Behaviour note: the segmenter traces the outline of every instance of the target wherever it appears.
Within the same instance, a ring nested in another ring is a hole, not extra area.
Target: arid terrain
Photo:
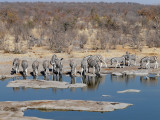
[[[141,76],[139,81],[143,83],[158,83],[157,75],[158,77],[160,74],[160,67],[156,69],[153,69],[153,63],[149,69],[140,69],[139,64],[142,57],[149,56],[158,56],[158,63],[160,64],[160,5],[145,5],[134,3],[106,3],[102,2],[98,3],[87,3],[45,2],[15,2],[11,3],[7,2],[0,2],[0,79],[5,81],[7,78],[11,78],[21,76],[22,68],[20,64],[20,72],[16,74],[11,74],[13,59],[17,58],[28,61],[28,77],[33,76],[31,75],[32,69],[32,64],[36,59],[40,63],[38,72],[38,76],[42,76],[43,69],[42,64],[44,60],[51,60],[52,55],[56,54],[58,58],[64,58],[62,62],[63,64],[63,75],[67,75],[71,70],[69,64],[71,59],[77,63],[77,72],[76,76],[80,77],[81,65],[81,61],[85,56],[92,55],[99,55],[103,56],[106,63],[107,63],[108,67],[102,66],[100,77],[104,77],[103,82],[107,80],[105,78],[108,73],[112,74],[111,77],[116,76],[114,81],[126,81],[124,78],[130,75],[137,76]],[[24,116],[24,112],[28,109],[41,110],[77,111],[104,112],[113,111],[117,109],[123,109],[134,104],[131,103],[98,101],[89,101],[88,98],[83,100],[63,100],[63,96],[60,96],[61,100],[52,98],[53,101],[43,100],[43,93],[40,101],[33,101],[32,96],[28,101],[16,102],[11,101],[9,102],[6,101],[0,102],[0,119],[6,120],[11,119],[20,119],[24,120],[26,119],[37,120],[41,118]],[[11,95],[14,90],[19,90],[24,88],[39,89],[57,89],[87,88],[88,84],[82,81],[82,76],[81,79],[81,83],[71,83],[63,81],[41,80],[30,79],[20,80],[18,79],[9,81],[3,89],[9,90],[13,89],[10,93]],[[110,59],[114,57],[120,57],[126,54],[126,52],[136,55],[136,65],[126,66],[123,68],[114,68],[114,65],[111,65]],[[97,76],[93,75],[91,70],[87,75],[87,76],[92,88],[92,81],[98,89],[100,82],[100,80],[95,81]],[[129,90],[122,90],[118,89],[118,93],[139,91],[140,93],[141,90],[132,89],[128,89],[127,86],[123,87]],[[156,77],[150,78],[149,73],[156,74]],[[102,95],[102,93],[97,97],[108,96],[111,98],[110,95]],[[123,96],[115,96],[118,98],[122,98],[120,100],[124,100]],[[114,82],[113,78],[109,78],[110,82]],[[112,96],[116,94],[111,92]],[[113,97],[113,100],[119,100]],[[101,92],[105,91],[104,87]],[[89,79],[89,77],[93,77],[93,79]],[[73,95],[69,91],[69,95]],[[129,80],[127,78],[127,85]]]
[[[142,52],[137,51],[139,50],[129,48],[129,47],[122,48],[121,46],[116,46],[118,47],[114,50],[109,50],[108,52],[104,50],[90,51],[74,51],[69,54],[65,53],[55,53],[52,51],[47,49],[47,47],[33,47],[33,49],[24,54],[20,54],[4,53],[4,51],[1,51],[0,54],[1,58],[0,59],[0,71],[1,75],[5,75],[9,76],[11,75],[12,63],[14,58],[20,58],[20,60],[27,60],[29,63],[29,72],[32,72],[32,68],[31,67],[32,63],[34,60],[38,60],[40,63],[40,67],[38,72],[43,71],[42,64],[43,61],[46,60],[50,60],[53,54],[55,54],[60,58],[64,58],[63,63],[64,67],[63,72],[66,73],[66,71],[70,71],[69,63],[71,59],[77,61],[78,65],[77,67],[79,71],[81,70],[80,65],[82,58],[88,55],[97,55],[99,54],[105,57],[105,60],[110,67],[110,59],[114,57],[119,57],[125,54],[126,52],[127,51],[132,54],[136,54],[137,58],[137,66],[135,67],[117,68],[118,69],[108,68],[104,68],[105,73],[106,72],[114,70],[119,70],[123,69],[124,71],[127,70],[134,70],[138,68],[139,68],[139,63],[140,59],[146,56],[157,56],[160,60],[160,48],[149,48],[147,47],[143,48]],[[20,68],[20,72],[22,70],[21,66]],[[160,61],[159,59],[158,61]],[[153,68],[152,70],[154,70]],[[51,66],[50,67],[51,69]],[[40,73],[39,74],[40,76]]]

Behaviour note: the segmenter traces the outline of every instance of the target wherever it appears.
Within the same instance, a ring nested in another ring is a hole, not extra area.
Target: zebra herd
[[[100,73],[102,65],[103,63],[107,68],[107,65],[105,61],[105,58],[100,55],[90,55],[85,57],[84,57],[81,62],[81,69],[80,73],[81,75],[85,75],[90,72],[89,69],[89,68],[93,68],[93,74],[100,75]],[[62,75],[63,66],[62,62],[63,58],[58,58],[57,55],[53,55],[50,61],[48,60],[44,60],[42,65],[44,70],[44,74],[46,77],[49,73],[49,65],[53,66],[52,67],[52,73],[54,73],[57,75]],[[136,55],[126,52],[126,54],[120,57],[115,57],[110,60],[111,64],[112,65],[116,63],[115,68],[122,67],[124,68],[127,64],[127,66],[131,66],[133,60],[135,66],[136,64]],[[155,63],[154,68],[158,68],[157,56],[151,56],[149,57],[145,57],[140,60],[140,68],[143,68],[144,65],[146,69],[150,68],[150,63]],[[16,58],[13,60],[13,64],[12,71],[17,74],[19,72],[20,60],[19,58]],[[76,75],[77,71],[76,69],[77,65],[76,61],[72,60],[70,60],[71,75],[73,76]],[[38,73],[39,63],[36,59],[32,64],[33,74],[33,76],[38,76]],[[27,76],[27,72],[28,64],[27,60],[22,60],[21,65],[23,71],[22,72],[24,76]]]

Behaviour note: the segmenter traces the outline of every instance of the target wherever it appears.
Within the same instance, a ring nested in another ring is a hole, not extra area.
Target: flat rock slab
[[[43,119],[35,117],[31,117],[23,116],[25,114],[21,111],[1,111],[0,109],[0,120],[46,120],[48,119]]]
[[[134,75],[141,76],[145,76],[149,74],[149,71],[147,70],[138,70],[134,71],[124,71],[123,74],[128,75]]]
[[[123,109],[127,107],[133,105],[131,104],[126,103],[112,102],[96,101],[91,101],[75,100],[56,100],[58,101],[54,100],[56,101],[37,101],[29,102],[30,106],[29,104],[27,108],[28,109],[37,109],[46,110],[44,109],[52,110],[56,110],[73,111],[81,111],[98,112],[106,112],[113,111],[117,109]],[[28,104],[28,102],[26,103]]]
[[[102,97],[111,97],[111,95],[102,95]]]
[[[120,76],[124,75],[122,73],[118,72],[113,72],[112,75]]]
[[[15,80],[17,81],[12,81],[8,83],[7,87],[18,87],[33,88],[37,89],[44,88],[59,88],[63,89],[68,88],[79,88],[86,87],[87,85],[82,83],[70,84],[67,82],[52,81],[40,80]]]
[[[140,71],[135,71],[134,72],[133,71],[134,75],[141,76],[145,76],[149,74],[149,72],[145,70],[138,70]]]
[[[94,101],[93,101],[75,100],[39,100],[35,101],[18,101],[10,102],[12,101],[6,102],[0,102],[0,118],[4,119],[2,120],[7,120],[11,118],[14,119],[28,120],[26,119],[35,120],[41,120],[41,119],[33,117],[25,117],[23,112],[28,109],[33,109],[47,111],[55,110],[60,111],[81,111],[98,112],[108,112],[113,111],[117,109],[123,109],[127,107],[132,105],[133,104],[115,102]]]
[[[117,93],[121,93],[134,92],[138,93],[142,90],[132,89],[126,89],[128,90],[118,91],[117,92]]]

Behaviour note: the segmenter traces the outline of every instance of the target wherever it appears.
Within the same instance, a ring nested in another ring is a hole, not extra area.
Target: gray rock
[[[130,89],[126,89],[128,90],[118,91],[116,92],[119,93],[123,93],[132,92],[136,92],[137,93],[141,91],[142,90]]]
[[[3,75],[0,75],[0,79],[6,79],[7,77]]]
[[[12,101],[6,102],[0,102],[0,118],[4,120],[41,120],[45,120],[43,119],[39,119],[41,118],[23,116],[24,114],[23,112],[28,109],[44,110],[45,111],[57,110],[63,111],[61,110],[68,111],[81,111],[98,112],[108,112],[113,111],[117,109],[122,109],[127,108],[127,107],[132,105],[133,104],[114,102],[94,101],[78,100],[77,100],[38,100],[34,101],[18,101],[10,102]]]
[[[7,87],[18,87],[33,88],[37,89],[44,88],[59,88],[63,89],[68,88],[74,88],[72,87],[77,88],[82,88],[87,86],[87,85],[82,83],[70,84],[67,82],[52,81],[40,80],[15,80],[17,81],[12,81],[8,83]]]
[[[141,76],[145,76],[149,74],[149,72],[145,70],[137,70],[139,71],[134,71],[134,75]]]
[[[124,75],[122,73],[118,72],[113,72],[112,75],[120,76]]]

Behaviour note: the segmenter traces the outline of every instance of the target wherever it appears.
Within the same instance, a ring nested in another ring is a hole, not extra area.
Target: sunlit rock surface
[[[123,74],[127,75],[131,75],[144,76],[149,74],[150,72],[147,70],[138,70],[134,71],[130,70],[132,71],[124,71]]]
[[[86,87],[86,84],[81,83],[71,84],[70,84],[67,82],[52,81],[40,80],[15,80],[17,81],[12,81],[8,83],[7,87],[18,87],[33,88],[37,89],[44,88],[63,88],[61,89],[68,88],[79,88]]]
[[[142,90],[132,89],[126,89],[128,90],[118,91],[116,92],[119,93],[123,93],[132,92],[136,92],[137,93],[141,91]]]
[[[120,76],[124,75],[122,73],[118,72],[113,72],[112,75]]]
[[[102,95],[102,97],[111,97],[111,95]]]
[[[34,109],[47,111],[48,110],[55,110],[60,111],[58,110],[71,111],[81,111],[98,112],[106,112],[113,111],[117,109],[123,109],[127,107],[132,105],[133,104],[115,102],[94,101],[73,100],[52,100],[54,101],[48,100],[38,100],[36,101],[27,101],[19,102],[21,101],[13,102],[0,102],[0,118],[4,120],[13,120],[17,119],[26,120],[30,119],[31,120],[41,120],[41,119],[33,117],[25,117],[23,112],[28,109]]]

